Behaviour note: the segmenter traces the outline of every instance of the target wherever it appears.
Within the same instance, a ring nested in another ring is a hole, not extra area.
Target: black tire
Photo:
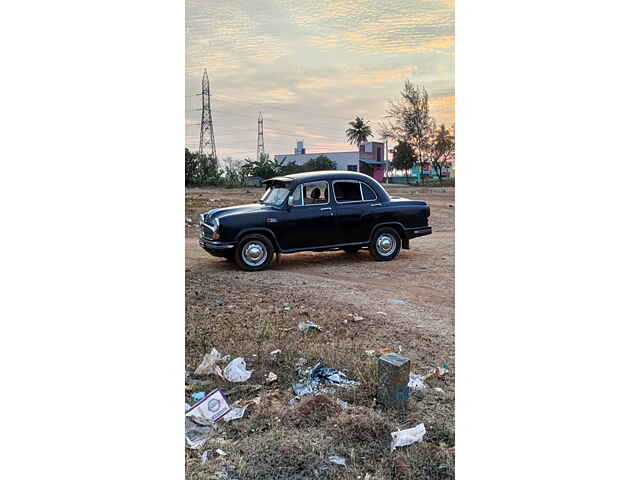
[[[259,234],[249,234],[241,239],[235,250],[235,262],[240,268],[246,271],[257,271],[266,268],[272,261],[274,254],[274,250],[272,242],[266,236]],[[255,255],[255,261],[252,262],[252,255]],[[252,247],[253,251],[249,251]]]
[[[401,248],[401,239],[396,230],[390,227],[382,227],[375,231],[369,245],[369,251],[372,257],[377,261],[389,261],[394,259],[398,254]]]
[[[356,253],[363,247],[357,246],[347,246],[342,248],[343,251],[350,254]]]

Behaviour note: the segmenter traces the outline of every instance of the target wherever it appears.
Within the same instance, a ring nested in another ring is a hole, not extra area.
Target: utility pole
[[[201,122],[200,139],[198,156],[200,161],[204,165],[205,160],[209,155],[211,160],[211,165],[214,169],[217,168],[217,157],[211,111],[210,100],[210,89],[209,80],[206,67],[202,79],[202,105]]]
[[[257,150],[257,155],[256,160],[260,160],[261,155],[264,154],[264,147],[263,124],[263,119],[261,111],[258,117],[258,127]]]

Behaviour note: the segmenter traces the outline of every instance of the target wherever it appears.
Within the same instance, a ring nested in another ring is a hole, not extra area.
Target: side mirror
[[[287,201],[287,205],[289,209],[294,205],[293,196],[291,195],[289,195]]]

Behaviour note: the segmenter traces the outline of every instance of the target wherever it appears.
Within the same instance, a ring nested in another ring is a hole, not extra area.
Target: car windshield
[[[286,188],[280,187],[269,187],[260,199],[261,203],[269,204],[274,205],[280,205],[285,199],[288,195],[290,191]]]

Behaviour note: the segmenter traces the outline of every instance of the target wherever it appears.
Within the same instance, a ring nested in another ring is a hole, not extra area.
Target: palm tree
[[[361,143],[366,142],[368,138],[373,136],[371,128],[361,117],[357,116],[354,121],[349,122],[350,128],[345,130],[347,141],[351,144],[355,144],[359,146]]]

